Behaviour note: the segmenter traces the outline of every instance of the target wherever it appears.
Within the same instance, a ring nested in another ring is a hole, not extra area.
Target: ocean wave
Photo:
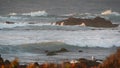
[[[17,13],[10,13],[7,15],[17,15]]]
[[[120,13],[119,12],[111,11],[113,10],[108,10],[108,14],[107,11],[103,12],[102,12],[100,16],[110,20],[110,21],[117,22],[119,25],[120,23]]]
[[[0,30],[1,35],[0,36],[1,37],[0,40],[1,40],[0,43],[0,44],[9,45],[16,45],[25,44],[36,43],[49,42],[59,40],[59,42],[65,43],[70,45],[82,47],[84,46],[93,47],[97,47],[95,46],[102,47],[110,47],[114,45],[117,46],[119,46],[120,42],[119,39],[120,41],[120,35],[118,31],[120,30],[83,30],[73,31],[57,30],[18,30],[20,31],[16,30]]]
[[[69,14],[64,14],[60,16],[76,16],[78,14],[76,13],[71,13]]]
[[[5,28],[12,29],[19,29],[24,30],[28,29],[33,30],[45,29],[45,26],[47,30],[48,29],[53,27],[49,24],[51,23],[38,23],[34,24],[36,23],[32,24],[29,24],[29,22],[15,22],[11,24],[9,24],[1,22],[0,25],[0,29],[5,29],[3,28],[7,29]],[[50,26],[51,26],[51,27],[50,28]],[[47,27],[48,27],[49,28],[47,28]]]
[[[1,28],[0,26],[1,29],[8,28],[12,30],[57,30],[70,31],[84,30],[98,30],[103,29],[105,28],[101,28],[89,27],[84,27],[80,26],[82,27],[78,26],[62,26],[52,25],[49,23],[46,24],[42,23],[34,24],[22,23],[24,24],[20,23],[15,23],[17,24],[1,24]],[[112,29],[112,28],[111,27],[111,29]]]
[[[43,10],[44,11],[38,11],[27,13],[22,13],[21,15],[34,16],[47,16],[49,14],[47,12]]]
[[[101,15],[113,15],[120,16],[120,13],[116,12],[114,12],[111,10],[105,10],[107,11],[101,12]]]
[[[22,21],[28,19],[28,18],[17,16],[0,16],[0,20],[7,21],[18,21],[18,20]]]
[[[99,13],[95,14],[89,13],[74,13],[59,15],[61,16],[68,17],[72,17],[70,16],[75,17],[76,17],[80,18],[78,17],[83,18],[94,18],[98,16],[103,17],[107,19],[111,18],[110,19],[110,21],[112,17],[115,17],[119,19],[120,17],[120,13],[118,12],[117,12],[110,10],[106,10],[106,11]],[[113,18],[112,20],[114,20]]]
[[[45,53],[45,51],[51,51],[58,50],[62,48],[65,48],[70,51],[78,51],[80,47],[88,47],[86,48],[90,47],[94,47],[98,48],[96,47],[103,48],[107,48],[116,47],[114,45],[108,46],[110,45],[105,44],[107,46],[104,46],[100,45],[102,46],[98,46],[99,45],[95,44],[96,46],[91,46],[83,44],[85,45],[77,45],[69,43],[68,43],[61,41],[45,41],[47,42],[43,41],[45,42],[34,43],[30,43],[15,45],[1,45],[0,43],[0,52],[4,54],[8,54],[13,53],[11,54],[15,53],[14,54],[24,53],[22,52],[27,53],[35,53],[33,54],[41,53]],[[104,42],[102,43],[103,44],[104,44]]]
[[[37,43],[33,43],[29,44],[31,43],[18,45],[17,46],[13,45],[15,46],[11,45],[0,45],[0,52],[4,54],[12,54],[10,53],[14,54],[13,53],[15,54],[24,53],[22,52],[27,53],[35,53],[33,54],[38,53],[45,53],[46,50],[50,51],[62,49],[60,48],[67,48],[65,49],[73,51],[80,48],[77,47],[79,46],[73,46],[62,42],[56,41],[52,41],[50,42],[45,42]]]
[[[34,21],[38,20],[38,17],[42,17],[41,18],[48,15],[49,14],[45,11],[34,11],[36,12],[23,13],[13,13],[15,12],[11,13],[7,14],[8,15],[0,16],[0,20],[5,21],[12,21],[23,22],[26,21],[24,22],[28,21],[32,21],[30,20]]]
[[[4,23],[0,23],[0,29],[6,29],[7,28],[11,30],[59,30],[68,31],[72,31],[85,30],[110,30],[114,29],[115,30],[120,29],[119,27],[113,28],[101,28],[103,27],[99,28],[95,27],[91,27],[85,26],[87,27],[77,25],[71,26],[68,25],[64,26],[53,25],[50,23],[35,23],[33,22],[32,24],[28,22],[17,22],[10,24]]]
[[[5,20],[14,20],[12,21],[17,20],[21,21],[22,19],[22,21],[25,20],[26,21],[27,19],[27,21],[31,20],[29,21],[33,20],[44,21],[42,20],[48,21],[46,20],[50,21],[51,19],[52,18],[53,18],[52,21],[58,21],[59,19],[63,19],[73,16],[71,17],[85,18],[96,18],[94,17],[98,16],[111,20],[109,21],[118,22],[120,21],[120,13],[118,12],[114,12],[116,11],[112,12],[112,11],[108,13],[106,13],[106,14],[102,12],[97,14],[87,13],[74,13],[76,12],[72,13],[57,15],[49,15],[46,11],[42,10],[44,11],[37,11],[25,13],[16,13],[12,12],[14,13],[9,13],[8,16],[0,16],[0,19]]]
[[[12,28],[16,27],[25,26],[28,24],[26,23],[16,23],[12,24],[0,23],[0,29],[8,28]]]

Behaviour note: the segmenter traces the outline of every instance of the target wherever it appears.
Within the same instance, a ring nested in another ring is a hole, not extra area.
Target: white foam
[[[0,19],[7,21],[8,20],[24,20],[28,18],[23,18],[19,16],[14,16],[16,15],[12,16],[14,15],[10,16],[0,16]]]
[[[108,15],[112,13],[112,10],[106,10],[102,12],[101,15]]]
[[[43,10],[44,11],[38,11],[27,13],[22,13],[22,15],[26,15],[33,16],[47,16],[49,14],[47,12]]]
[[[52,31],[48,30],[39,30],[35,31],[37,30],[25,31],[23,30],[19,31],[15,30],[17,31],[0,31],[0,44],[4,44],[8,45],[6,44],[13,45],[23,44],[32,43],[37,43],[49,41],[53,41],[60,40],[60,42],[62,42],[72,45],[78,46],[82,46],[97,47],[95,46],[104,47],[110,47],[114,45],[117,46],[119,46],[120,42],[120,35],[118,31],[116,30],[91,30],[81,31],[83,30],[77,31],[66,31],[50,30]]]
[[[7,15],[17,15],[17,13],[10,13]]]
[[[107,11],[101,12],[101,15],[113,15],[120,16],[120,13],[112,11],[113,10],[105,10]]]
[[[26,26],[28,24],[24,23],[16,23],[12,24],[0,23],[0,27],[1,29],[6,28],[11,28],[19,26]]]
[[[60,16],[74,16],[78,13],[72,13],[68,14],[64,14]]]

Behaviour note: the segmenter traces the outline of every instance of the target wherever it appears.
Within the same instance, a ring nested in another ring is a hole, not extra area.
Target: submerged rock
[[[81,50],[77,51],[80,52],[84,52]]]
[[[68,50],[64,48],[59,49],[61,50],[56,51],[57,53],[64,52],[68,52]]]
[[[51,51],[47,51],[49,50],[45,51],[47,56],[57,55],[57,53],[69,52],[68,51],[68,50],[64,48],[59,49],[61,50]]]
[[[55,25],[59,25],[63,26],[64,25],[77,25],[84,26],[97,27],[117,27],[119,25],[117,24],[112,24],[112,22],[104,19],[105,18],[97,17],[93,19],[83,19],[70,17],[70,18],[60,21],[56,22]]]
[[[14,24],[15,22],[6,21],[5,23],[8,24]]]

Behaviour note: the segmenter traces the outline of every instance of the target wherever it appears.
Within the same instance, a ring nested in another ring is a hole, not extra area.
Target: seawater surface
[[[115,28],[97,28],[89,27],[71,26],[57,26],[48,24],[46,25],[38,25],[32,24],[34,25],[19,26],[7,28],[2,28],[0,31],[0,52],[4,58],[4,59],[8,59],[12,60],[16,57],[19,57],[21,64],[26,64],[30,62],[36,62],[36,61],[40,63],[51,62],[55,62],[59,63],[64,61],[65,60],[70,60],[74,59],[83,58],[91,59],[92,56],[94,56],[98,59],[104,59],[109,55],[115,52],[116,51],[116,47],[114,46],[119,46],[120,42],[120,32],[119,27]],[[69,52],[62,53],[58,53],[58,55],[51,56],[47,56],[45,52],[46,51],[53,51],[61,49],[61,48],[65,48],[69,50]],[[79,52],[79,50],[81,50],[84,52]],[[12,25],[14,25],[13,23]]]
[[[22,64],[32,62],[36,62],[36,61],[40,63],[49,62],[60,62],[64,60],[69,60],[81,58],[86,58],[91,59],[91,56],[95,56],[98,59],[104,59],[109,55],[115,52],[116,48],[116,46],[119,47],[120,45],[120,25],[119,27],[111,28],[101,28],[89,27],[71,26],[63,26],[51,25],[51,23],[55,23],[57,21],[63,20],[68,18],[70,17],[83,18],[81,19],[90,18],[94,18],[98,16],[106,19],[111,21],[114,24],[120,24],[120,8],[117,7],[120,6],[120,0],[68,0],[52,0],[52,2],[49,0],[23,0],[25,1],[19,0],[0,0],[0,49],[0,53],[4,59],[7,59],[12,60],[16,57],[17,57],[21,60],[20,61]],[[62,53],[58,53],[58,55],[51,56],[47,56],[45,52],[46,50],[50,51],[54,50],[58,50],[61,48],[65,48],[69,50],[69,52]],[[108,14],[104,15],[101,13],[105,11],[106,10],[110,10],[112,11]],[[7,24],[5,23],[6,21],[15,22],[14,24]],[[84,52],[79,52],[77,51],[81,50]]]

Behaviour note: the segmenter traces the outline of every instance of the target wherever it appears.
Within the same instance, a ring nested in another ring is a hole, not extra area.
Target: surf
[[[22,13],[21,15],[34,16],[32,17],[37,16],[47,16],[49,14],[47,12],[43,10],[44,11],[36,11],[28,13]]]

